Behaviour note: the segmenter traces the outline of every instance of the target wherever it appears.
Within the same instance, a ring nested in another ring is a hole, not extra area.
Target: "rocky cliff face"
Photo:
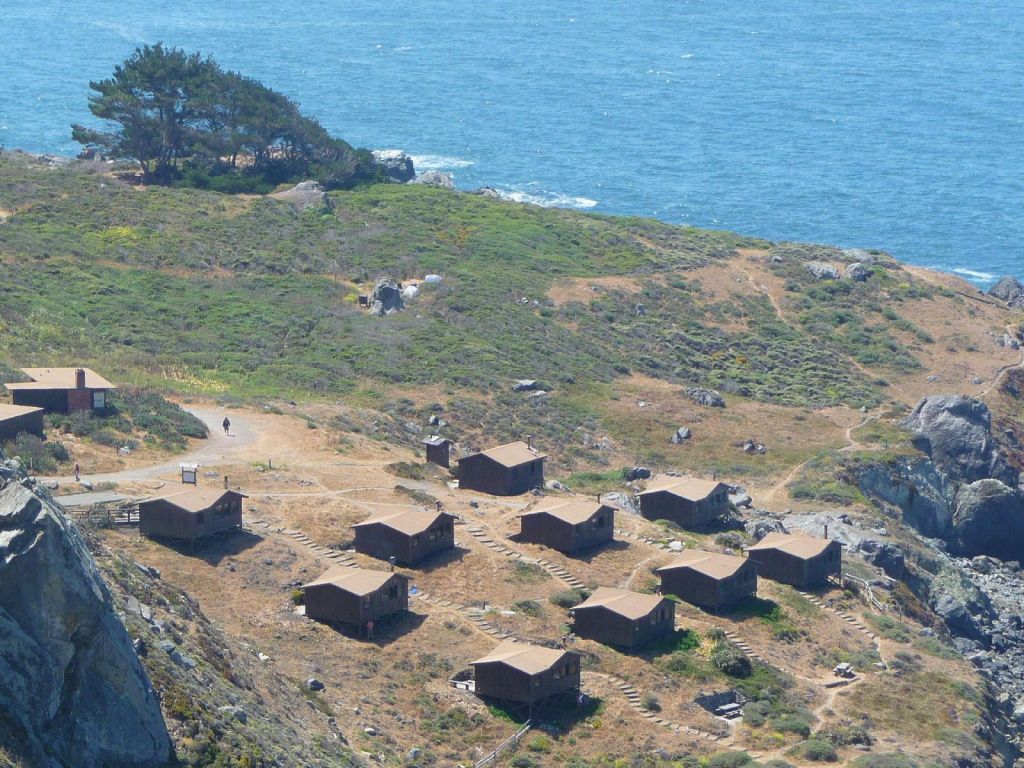
[[[171,744],[157,699],[126,631],[115,612],[110,594],[81,538],[44,491],[25,475],[18,463],[4,460],[0,453],[0,698],[0,741],[16,744],[29,764],[54,768],[118,765],[151,766],[167,763],[171,753]]]

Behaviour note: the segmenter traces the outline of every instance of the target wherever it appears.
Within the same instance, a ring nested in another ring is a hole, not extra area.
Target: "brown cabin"
[[[544,485],[543,468],[545,456],[521,440],[458,459],[459,487],[500,496],[517,495]]]
[[[578,636],[591,639],[605,644],[632,649],[674,633],[675,605],[673,601],[662,596],[643,594],[619,589],[600,587],[584,602],[576,606],[570,612],[574,619],[573,630]]]
[[[440,467],[447,468],[450,466],[450,447],[451,441],[443,437],[433,435],[421,442],[425,446],[426,460]]]
[[[756,595],[758,570],[756,564],[749,559],[731,555],[694,550],[687,550],[671,563],[656,570],[661,580],[660,592],[664,595],[674,595],[684,601],[709,610],[720,610],[746,597]]]
[[[48,413],[71,413],[90,410],[103,413],[107,406],[107,392],[117,387],[88,368],[22,368],[22,372],[32,381],[4,384],[11,394],[13,404],[43,408]]]
[[[408,610],[408,587],[409,577],[398,573],[370,570],[354,567],[334,565],[315,580],[303,586],[305,612],[307,617],[321,621],[355,625],[361,627],[368,621]]]
[[[699,479],[666,476],[655,480],[643,491],[638,494],[641,515],[648,520],[668,520],[683,528],[696,528],[707,526],[729,510],[728,487],[724,483]]]
[[[606,543],[613,539],[615,508],[595,501],[571,500],[547,504],[519,516],[521,528],[519,537],[520,541],[535,543],[569,554]]]
[[[14,439],[19,433],[30,433],[41,437],[44,433],[44,416],[45,412],[42,408],[16,405],[0,404],[0,440],[7,440]]]
[[[140,532],[145,535],[158,538],[182,539],[191,541],[237,528],[242,527],[242,500],[247,497],[237,491],[212,488],[189,488],[161,496],[145,499],[139,503],[139,516]]]
[[[580,687],[581,671],[581,655],[575,652],[549,648],[506,640],[485,656],[471,663],[474,669],[475,692],[482,697],[521,703],[535,703],[561,693],[578,691]]]
[[[393,556],[402,565],[414,565],[434,554],[454,547],[454,529],[455,515],[445,512],[403,509],[383,512],[354,525],[356,551],[383,560],[388,560]]]
[[[758,571],[763,577],[804,589],[813,589],[824,585],[830,577],[841,575],[841,544],[837,541],[800,534],[770,533],[757,543],[746,548],[748,559],[757,563]]]

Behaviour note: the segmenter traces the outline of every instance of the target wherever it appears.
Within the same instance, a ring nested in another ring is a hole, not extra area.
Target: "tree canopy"
[[[72,139],[109,157],[137,161],[146,182],[168,184],[182,179],[197,185],[230,186],[230,179],[246,179],[273,183],[299,178],[316,178],[329,188],[342,188],[381,178],[381,171],[368,150],[354,148],[344,141],[330,136],[316,120],[302,115],[296,102],[253,79],[221,68],[212,58],[157,44],[138,48],[125,62],[116,66],[111,78],[90,83],[89,111],[110,124],[108,131],[72,125]]]

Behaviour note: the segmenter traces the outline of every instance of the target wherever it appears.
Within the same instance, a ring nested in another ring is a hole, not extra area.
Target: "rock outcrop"
[[[689,387],[684,390],[684,394],[697,404],[709,407],[725,408],[726,404],[724,399],[720,393],[714,390],[698,387]]]
[[[923,398],[907,418],[902,422],[902,426],[914,433],[914,445],[928,456],[943,473],[960,482],[972,483],[982,479],[995,478],[1011,486],[1017,486],[1017,474],[1005,461],[991,435],[991,415],[988,408],[980,400],[958,395],[941,395]]]
[[[271,198],[291,203],[300,210],[314,209],[327,211],[331,210],[331,204],[328,195],[320,183],[316,181],[308,180],[300,183],[291,189],[271,194]]]
[[[1005,561],[1024,559],[1024,498],[1019,490],[1009,487],[997,479],[984,479],[962,487],[957,494],[953,519],[953,531],[950,542],[952,551],[965,556],[989,555]]]
[[[413,180],[416,176],[413,160],[408,154],[401,150],[394,149],[372,150],[373,158],[383,169],[386,176],[392,181],[399,183],[405,183]]]
[[[838,270],[832,263],[818,261],[804,262],[804,268],[809,274],[818,279],[839,279],[840,275]]]
[[[1004,276],[991,287],[988,291],[988,295],[1000,300],[1006,302],[1009,307],[1016,309],[1024,309],[1024,284],[1014,277],[1010,276]]]
[[[112,599],[85,544],[44,490],[27,478],[17,462],[0,462],[0,637],[0,742],[16,745],[28,764],[50,768],[89,768],[110,765],[148,766],[165,764],[171,755],[171,744],[157,698],[126,631],[115,612]]]
[[[450,189],[455,189],[454,179],[451,174],[437,171],[429,171],[417,175],[410,183],[422,184]]]
[[[401,284],[391,278],[381,278],[376,283],[370,299],[370,314],[381,316],[402,310],[404,306]]]
[[[855,262],[845,266],[845,276],[849,279],[860,282],[866,281],[870,277],[871,273],[870,269],[860,262]]]

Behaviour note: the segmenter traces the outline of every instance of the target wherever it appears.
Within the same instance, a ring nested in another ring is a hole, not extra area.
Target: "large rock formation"
[[[416,175],[412,158],[403,151],[394,149],[373,150],[372,153],[375,160],[383,169],[388,178],[394,182],[405,183],[414,179]]]
[[[989,295],[1007,303],[1009,307],[1016,309],[1024,309],[1024,285],[1017,279],[1011,276],[1005,276],[995,283],[988,291]]]
[[[982,479],[995,478],[1011,486],[1017,486],[1017,474],[1004,460],[991,436],[991,415],[984,403],[972,398],[955,395],[924,397],[902,423],[903,427],[913,432],[915,446],[927,454],[940,470],[958,482],[971,483]]]
[[[450,189],[455,189],[454,177],[451,174],[437,171],[429,171],[417,175],[410,183],[422,184]]]
[[[331,204],[328,195],[320,183],[316,181],[309,180],[300,183],[290,189],[271,194],[269,197],[291,203],[302,211],[309,209],[327,211],[331,210]]]
[[[22,753],[27,764],[49,768],[88,768],[112,765],[148,766],[165,764],[171,755],[171,744],[157,699],[125,629],[114,610],[112,599],[83,540],[43,490],[24,474],[17,462],[4,461],[0,453],[0,697],[0,741]]]
[[[376,283],[370,299],[370,314],[381,316],[402,310],[404,306],[401,284],[391,278],[381,278]]]
[[[951,547],[957,553],[965,556],[988,555],[1007,561],[1024,559],[1024,499],[1019,491],[995,479],[984,479],[961,488],[956,496]]]

